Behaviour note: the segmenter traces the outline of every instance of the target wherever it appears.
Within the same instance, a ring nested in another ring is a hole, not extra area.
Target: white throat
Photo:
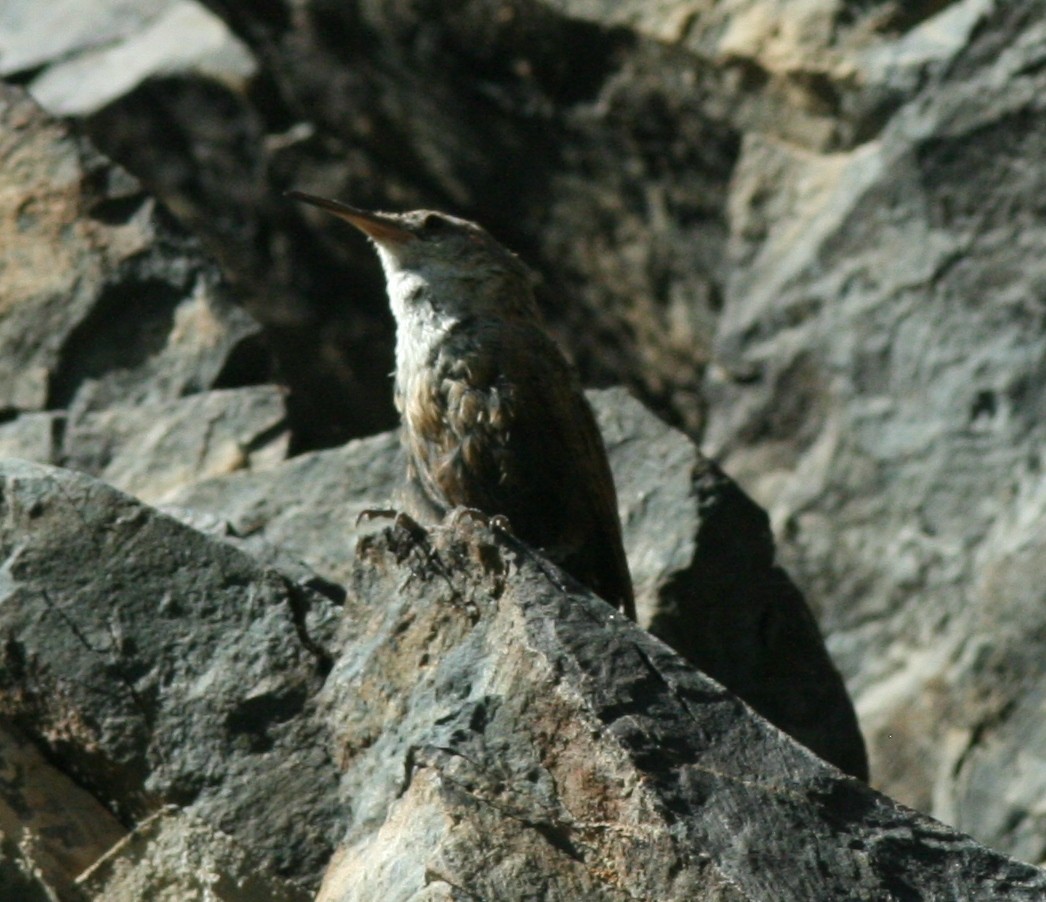
[[[416,272],[402,269],[395,257],[379,245],[378,249],[385,274],[390,306],[396,321],[396,371],[397,393],[406,394],[413,379],[427,363],[434,347],[442,341],[448,332],[458,321],[457,317],[444,310],[435,308],[429,299],[432,289],[428,281]]]

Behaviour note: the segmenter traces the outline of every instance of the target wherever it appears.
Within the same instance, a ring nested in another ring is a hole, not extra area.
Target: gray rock
[[[88,115],[123,96],[151,77],[188,73],[207,78],[242,83],[255,73],[255,63],[245,46],[230,33],[221,20],[192,0],[174,0],[136,32],[122,37],[118,42],[88,49],[74,56],[56,60],[32,80],[29,90],[43,106],[56,115]]]
[[[172,4],[172,0],[53,0],[44,8],[28,0],[8,0],[0,13],[0,75],[7,77],[24,71],[36,69],[54,59],[59,59],[118,41],[142,28],[161,11]]]
[[[0,193],[0,235],[5,243],[3,302],[0,306],[0,409],[22,414],[0,426],[0,454],[81,468],[152,501],[190,480],[246,466],[257,468],[284,457],[289,443],[284,397],[275,387],[257,387],[207,395],[208,388],[243,380],[251,366],[243,361],[257,355],[258,327],[226,297],[213,265],[204,260],[194,242],[169,222],[131,177],[99,156],[83,139],[47,117],[19,89],[0,87],[0,184],[9,187]]]
[[[214,267],[202,261],[194,242],[169,223],[130,175],[107,161],[65,125],[48,119],[20,89],[0,85],[0,243],[4,247],[3,302],[0,306],[0,411],[34,411],[71,407],[81,412],[119,404],[154,403],[222,384],[235,359],[257,335],[257,326],[222,294]]]
[[[939,37],[936,59],[874,140],[845,153],[811,154],[764,135],[748,138],[736,173],[732,213],[732,269],[707,388],[712,412],[705,446],[771,514],[785,564],[820,614],[830,647],[850,685],[869,740],[873,774],[888,793],[1029,861],[1046,861],[1046,813],[1039,802],[1046,784],[1042,688],[1046,672],[1046,538],[1042,449],[1046,443],[1046,353],[1042,330],[1046,275],[1046,232],[1038,200],[1046,192],[1043,48],[1046,44],[1046,3],[988,4],[956,2],[895,45],[895,57]],[[892,67],[891,57],[879,55],[866,64]]]
[[[397,433],[388,433],[371,438],[353,441],[341,448],[300,455],[264,473],[242,472],[193,484],[171,495],[167,502],[172,506],[221,518],[232,535],[242,537],[248,549],[257,549],[265,556],[262,546],[279,548],[335,583],[346,583],[352,572],[356,537],[385,525],[380,521],[356,523],[361,513],[370,509],[392,509],[407,467]]]
[[[45,7],[22,0],[11,0],[0,7],[0,77],[30,73],[29,90],[42,105],[55,115],[84,115],[125,94],[150,77],[189,71],[202,76],[241,80],[254,74],[254,62],[244,46],[231,35],[221,20],[191,0],[53,0]]]
[[[439,206],[481,220],[543,273],[545,309],[590,382],[627,382],[648,403],[698,436],[711,409],[703,446],[770,514],[782,564],[817,612],[871,734],[878,786],[1019,856],[1044,861],[1043,662],[1043,493],[1042,216],[1043,3],[731,0],[717,3],[554,0],[453,5],[289,3],[210,3],[252,49],[264,71],[247,85],[187,73],[149,81],[89,118],[95,138],[141,173],[205,242],[265,318],[294,384],[290,414],[298,450],[389,427],[390,328],[375,260],[332,222],[302,218],[278,197],[292,184],[382,207]],[[19,187],[3,194],[0,337],[0,442],[50,455],[66,404],[93,411],[178,397],[198,388],[135,392],[135,381],[180,371],[144,367],[96,392],[85,348],[109,358],[149,343],[97,328],[75,286],[92,284],[92,269],[133,262],[138,188],[105,168],[100,209],[67,204],[69,183],[97,190],[72,153],[54,155],[48,144],[81,148],[62,126],[30,126],[5,113],[0,174]],[[788,654],[778,615],[808,639],[812,628],[774,560],[760,513],[688,448],[660,448],[664,493],[622,497],[623,513],[649,505],[654,531],[632,515],[630,547],[652,625],[679,647],[707,635],[704,665],[772,717],[771,704],[742,686],[747,661],[785,667],[798,691],[775,697],[794,726],[839,736],[829,716],[819,720],[817,679]],[[216,486],[212,528],[281,568],[310,549],[293,534],[324,537],[312,556],[321,572],[346,578],[353,512],[388,496],[383,460],[347,510],[309,506],[312,490],[245,473],[226,524]],[[74,59],[92,38],[131,45],[158,4],[110,17],[99,3],[16,3],[0,10],[36,35],[0,33],[1,67],[12,60],[23,81],[60,53]],[[771,583],[732,609],[703,573],[732,578],[748,567]],[[671,637],[672,606],[699,597],[710,621]],[[690,518],[692,506],[746,543],[732,552]],[[648,463],[625,439],[615,453],[637,470]],[[88,247],[97,235],[106,253],[70,258],[67,243]],[[194,385],[226,384],[211,366],[220,350]],[[346,449],[343,467],[361,466],[367,454]],[[46,419],[7,418],[17,411],[48,411]],[[80,378],[62,368],[67,345]],[[22,303],[23,287],[48,304]],[[298,506],[284,520],[274,506]]]
[[[79,887],[88,898],[118,902],[180,902],[191,899],[204,899],[216,902],[306,902],[313,894],[265,871],[250,852],[230,837],[199,818],[173,808],[162,810],[145,821],[80,878]]]
[[[323,689],[345,793],[354,800],[347,835],[318,896],[325,901],[395,898],[528,898],[537,886],[546,899],[713,899],[717,900],[904,899],[1038,899],[1046,890],[1046,874],[988,849],[928,818],[903,808],[830,767],[759,718],[734,697],[593,596],[566,592],[549,565],[514,541],[465,520],[454,529],[439,527],[420,537],[398,527],[363,540],[342,626],[342,651]]]
[[[849,774],[868,779],[868,767],[862,738],[845,686],[826,651],[819,630],[803,598],[786,573],[774,563],[775,548],[767,516],[739,487],[680,433],[662,424],[622,389],[592,394],[615,474],[626,543],[639,598],[649,629],[702,671],[724,684],[770,721]]]
[[[0,425],[0,457],[17,457],[47,463],[56,463],[60,460],[62,435],[65,421],[63,412],[44,412],[23,414],[10,421]]]
[[[617,486],[626,547],[635,583],[642,622],[696,665],[734,691],[775,724],[852,775],[868,777],[863,744],[850,701],[800,593],[774,562],[774,548],[766,516],[680,433],[664,425],[621,389],[590,394],[606,439]],[[361,530],[356,518],[368,508],[409,508],[400,490],[407,467],[395,433],[350,443],[341,449],[304,455],[262,474],[240,473],[191,485],[169,497],[172,505],[221,517],[233,535],[246,537],[239,545],[268,559],[268,548],[278,548],[334,583],[346,583],[354,569],[352,547]],[[380,521],[362,523],[363,532],[371,532]]]
[[[212,540],[83,474],[9,460],[0,464],[0,627],[6,639],[0,659],[0,712],[46,750],[48,759],[128,823],[138,822],[165,804],[175,804],[234,837],[274,874],[306,881],[317,878],[338,835],[344,812],[324,731],[309,711],[329,665],[329,645],[338,608],[324,597],[295,584],[224,543]]]
[[[79,879],[78,888],[92,900],[211,891],[219,899],[291,899],[314,883],[337,837],[343,841],[319,891],[325,900],[448,896],[465,891],[482,898],[520,898],[521,887],[542,886],[546,898],[677,898],[716,899],[904,898],[1037,899],[1046,889],[1046,875],[899,806],[825,764],[597,598],[565,589],[562,574],[510,537],[469,521],[420,533],[400,526],[361,539],[343,612],[226,545],[195,532],[80,473],[9,461],[2,468],[0,621],[7,638],[0,661],[0,710],[82,786],[139,827]],[[148,820],[150,814],[173,802],[182,810]]]
[[[289,441],[283,392],[271,385],[249,388],[208,392],[166,402],[130,407],[113,407],[71,418],[64,433],[62,465],[98,476],[109,484],[154,504],[180,488],[193,482],[244,469],[259,470],[285,459]]]

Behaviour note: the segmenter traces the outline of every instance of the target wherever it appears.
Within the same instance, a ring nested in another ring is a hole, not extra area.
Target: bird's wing
[[[574,372],[552,340],[535,324],[498,321],[469,323],[452,333],[439,351],[423,407],[431,412],[414,422],[417,448],[410,448],[423,483],[446,506],[464,505],[508,517],[514,534],[543,551],[577,579],[634,617],[632,588],[622,543],[614,485],[601,435]]]

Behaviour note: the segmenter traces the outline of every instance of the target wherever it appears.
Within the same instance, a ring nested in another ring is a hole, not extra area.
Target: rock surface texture
[[[248,386],[266,355],[259,347],[258,326],[226,296],[216,268],[202,257],[195,241],[173,223],[133,177],[104,158],[67,126],[46,118],[23,92],[0,84],[0,246],[4,247],[0,305],[0,410],[7,421],[0,425],[0,453],[67,465],[97,474],[152,499],[209,471],[213,475],[284,456],[288,437],[282,393],[272,387]],[[209,397],[200,393],[222,386],[228,393]]]
[[[278,874],[316,878],[339,831],[340,803],[335,769],[324,733],[305,712],[331,664],[323,643],[335,625],[337,608],[330,600],[264,566],[229,545],[212,539],[82,474],[11,460],[4,467],[0,547],[4,558],[3,634],[6,638],[0,675],[0,711],[23,733],[44,746],[48,759],[89,791],[124,823],[136,823],[168,804],[176,804],[251,848],[256,859]]]
[[[1046,4],[954,3],[892,45],[866,50],[859,72],[878,72],[886,88],[906,88],[902,100],[869,141],[828,154],[814,154],[768,136],[751,137],[735,171],[730,250],[733,267],[717,332],[716,367],[707,383],[710,413],[705,447],[767,508],[781,542],[782,560],[811,598],[857,701],[878,785],[908,803],[1031,861],[1046,861],[1046,478],[1046,228],[1040,200],[1046,190],[1046,69]]]
[[[514,539],[470,522],[423,531],[396,526],[360,540],[343,605],[83,474],[15,460],[0,465],[0,553],[5,561],[0,627],[7,638],[0,663],[0,712],[121,821],[140,825],[62,893],[66,898],[168,898],[297,899],[323,875],[319,899],[453,898],[464,886],[473,898],[520,898],[539,886],[549,899],[1039,898],[1046,889],[1046,874],[902,807],[836,770],[754,714],[744,703],[592,595],[565,585],[563,574]],[[100,807],[83,815],[109,825],[112,816]]]
[[[1046,265],[1046,0],[723,0],[467,0],[457,3],[296,0],[10,0],[0,7],[0,146],[0,897],[32,900],[381,898],[1042,899],[1046,858]],[[391,404],[392,326],[376,261],[348,228],[283,201],[292,187],[379,208],[437,207],[481,222],[536,269],[548,324],[590,384],[628,386],[591,395],[610,454],[644,634],[571,585],[530,550],[470,522],[418,532],[358,513],[397,504],[403,467]]]
[[[696,665],[728,687],[769,720],[850,774],[867,777],[865,751],[849,698],[802,597],[786,575],[773,564],[774,548],[766,516],[681,434],[660,422],[621,389],[590,394],[608,447],[642,623]],[[390,433],[333,450],[303,455],[276,469],[206,480],[186,487],[168,499],[176,516],[187,509],[220,518],[241,546],[266,559],[273,549],[282,549],[328,579],[344,584],[354,571],[353,545],[361,527],[356,521],[365,509],[395,506],[406,464],[396,434]]]

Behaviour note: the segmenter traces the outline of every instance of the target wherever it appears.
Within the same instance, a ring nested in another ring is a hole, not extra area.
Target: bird
[[[513,534],[634,621],[636,617],[634,592],[623,544],[615,486],[603,439],[575,370],[544,327],[535,296],[533,271],[477,223],[432,210],[392,213],[367,210],[294,189],[286,196],[332,213],[365,234],[376,248],[385,276],[388,297],[396,327],[394,399],[401,418],[409,479],[435,513],[445,515],[462,508],[507,521]]]

